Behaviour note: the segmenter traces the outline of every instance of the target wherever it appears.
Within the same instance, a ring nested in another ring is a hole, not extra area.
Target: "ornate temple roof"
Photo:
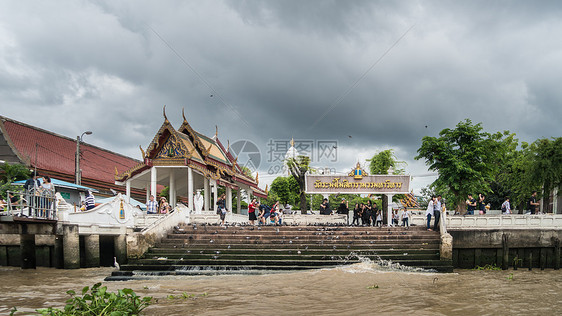
[[[182,110],[183,122],[179,129],[174,129],[166,116],[164,108],[164,122],[145,151],[141,148],[143,161],[135,166],[121,173],[115,172],[115,180],[122,183],[153,166],[188,166],[196,170],[204,176],[216,180],[222,185],[235,187],[234,182],[242,183],[251,187],[257,195],[265,195],[264,191],[259,189],[257,180],[243,173],[235,158],[224,147],[218,138],[218,131],[214,137],[209,137],[194,130],[187,121]]]

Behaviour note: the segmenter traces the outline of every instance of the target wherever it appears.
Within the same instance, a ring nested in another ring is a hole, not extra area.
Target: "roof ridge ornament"
[[[143,161],[146,157],[146,154],[144,150],[142,148],[140,144],[139,147],[141,151],[143,159]]]
[[[187,123],[187,122],[184,112],[184,108],[182,108],[182,112],[183,122],[186,123]]]
[[[215,127],[216,131],[214,136],[216,140],[218,137],[218,125],[215,125]]]
[[[163,110],[163,115],[165,119],[165,123],[169,124],[170,123],[166,115],[165,108],[166,110],[166,105],[164,105]]]

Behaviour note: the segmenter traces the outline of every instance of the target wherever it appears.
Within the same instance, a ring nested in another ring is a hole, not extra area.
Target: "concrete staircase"
[[[368,259],[377,262],[386,263],[391,262],[406,266],[416,267],[443,272],[452,272],[452,262],[440,260],[439,248],[440,244],[439,233],[427,231],[422,227],[411,227],[407,230],[402,227],[383,227],[307,226],[237,226],[221,227],[213,225],[184,225],[176,228],[140,259],[129,259],[129,263],[121,266],[120,271],[116,271],[106,280],[121,280],[134,277],[156,275],[201,275],[231,273],[259,273],[281,271],[326,268],[355,263]]]

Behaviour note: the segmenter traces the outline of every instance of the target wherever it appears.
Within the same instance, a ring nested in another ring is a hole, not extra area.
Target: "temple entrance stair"
[[[120,271],[116,271],[107,280],[118,280],[140,275],[191,275],[233,273],[259,273],[277,271],[329,268],[369,260],[374,262],[397,263],[401,265],[443,272],[452,272],[452,262],[440,260],[440,233],[425,230],[423,227],[413,226],[408,229],[401,227],[382,227],[308,226],[233,226],[223,227],[212,225],[184,225],[174,228],[172,232],[144,254],[142,258],[130,259],[128,264],[121,266]]]

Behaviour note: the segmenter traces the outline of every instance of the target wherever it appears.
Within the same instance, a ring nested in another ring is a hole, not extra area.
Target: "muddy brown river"
[[[413,314],[420,315],[562,315],[562,270],[475,271],[471,270],[458,270],[451,274],[404,271],[381,267],[369,261],[353,265],[323,270],[262,275],[213,276],[162,278],[116,282],[103,282],[111,292],[127,286],[142,296],[154,296],[154,303],[144,311],[145,315],[350,315],[372,314],[395,315]],[[103,268],[72,270],[61,270],[42,268],[34,270],[0,267],[0,315],[7,315],[14,305],[19,311],[16,315],[34,314],[35,309],[51,306],[63,307],[68,295],[64,293],[71,288],[78,291],[85,286],[100,282],[112,272],[113,268]],[[182,293],[195,294],[194,298],[183,298]]]

